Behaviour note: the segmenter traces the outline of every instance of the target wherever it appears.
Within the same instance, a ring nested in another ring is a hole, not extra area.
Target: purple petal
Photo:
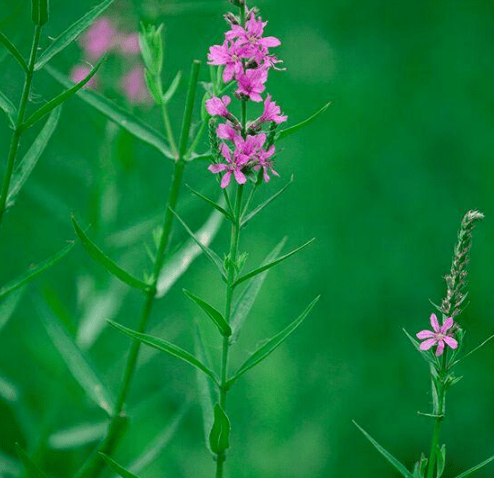
[[[276,47],[280,45],[281,45],[281,41],[277,38],[272,36],[268,37],[267,37],[260,39],[259,44],[260,44],[265,47]]]
[[[227,171],[229,172],[226,172],[222,179],[221,184],[221,188],[224,189],[229,185],[231,177],[232,172],[231,171]]]
[[[237,168],[234,172],[234,175],[236,180],[238,184],[245,184],[247,180],[244,174],[238,169]]]
[[[427,339],[430,338],[432,338],[436,335],[431,331],[427,330],[423,330],[416,334],[416,337],[421,340]]]
[[[438,342],[438,345],[435,354],[437,356],[441,356],[444,350],[445,346],[445,344],[443,340],[442,340]]]
[[[430,322],[433,328],[436,333],[440,333],[440,329],[437,317],[433,312],[430,317]]]
[[[449,336],[445,336],[444,338],[444,342],[450,347],[455,350],[458,346],[458,344],[457,340]]]
[[[453,326],[454,322],[452,317],[448,317],[444,322],[441,328],[441,334],[446,334],[449,329]]]
[[[437,343],[437,339],[435,338],[431,338],[427,340],[426,340],[420,344],[419,349],[420,347],[420,350],[426,351],[428,350]]]
[[[221,163],[217,164],[213,164],[208,167],[208,170],[213,173],[215,174],[226,170],[229,167],[225,164]]]

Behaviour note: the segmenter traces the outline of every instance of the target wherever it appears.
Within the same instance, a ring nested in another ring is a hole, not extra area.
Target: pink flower
[[[98,59],[113,48],[113,37],[117,34],[116,30],[107,18],[102,18],[95,21],[85,35],[81,38],[81,45],[90,59]]]
[[[222,143],[220,146],[220,151],[224,158],[226,159],[227,163],[212,164],[208,169],[214,174],[225,172],[221,182],[221,188],[225,188],[230,184],[232,173],[234,177],[238,184],[244,184],[247,180],[246,176],[243,174],[242,169],[246,164],[245,158],[239,155],[235,152],[233,156],[230,150],[226,144]]]
[[[454,349],[458,348],[458,343],[456,339],[453,338],[453,332],[449,330],[453,327],[454,322],[452,317],[447,318],[442,326],[439,326],[438,320],[435,314],[431,314],[430,321],[434,332],[427,330],[423,330],[416,334],[417,338],[424,341],[420,344],[420,350],[427,351],[433,346],[438,345],[435,354],[437,356],[441,356],[445,348],[445,344]]]
[[[259,165],[253,169],[259,170],[259,168],[263,168],[263,177],[265,182],[269,182],[270,178],[268,172],[272,172],[271,173],[279,178],[279,174],[274,170],[273,166],[273,162],[270,158],[274,155],[275,151],[275,146],[273,144],[266,152],[263,148],[259,153],[258,156]]]
[[[247,46],[242,46],[234,42],[230,43],[226,39],[222,45],[216,45],[211,47],[208,56],[208,64],[217,66],[222,65],[226,65],[223,74],[223,80],[226,84],[243,71],[243,66],[242,59],[246,59],[252,56],[250,51],[251,49]]]
[[[231,141],[233,142],[240,134],[230,123],[223,123],[225,124],[220,124],[217,129],[217,134],[218,138]]]
[[[258,124],[269,122],[275,122],[276,124],[280,124],[288,119],[288,117],[284,115],[281,115],[281,108],[273,101],[271,101],[271,95],[268,95],[264,103],[264,111],[262,115],[256,122]]]
[[[240,74],[237,79],[238,81],[238,86],[237,93],[245,96],[256,102],[261,102],[262,98],[260,94],[265,90],[265,85],[268,75],[267,68],[261,67],[256,69],[248,69],[244,74]]]
[[[226,118],[230,118],[231,114],[228,112],[227,107],[231,102],[231,98],[226,95],[221,98],[217,97],[214,97],[206,101],[206,108],[208,112],[211,116],[218,116]]]
[[[257,19],[253,13],[245,24],[245,29],[238,25],[233,25],[231,31],[226,33],[226,39],[231,40],[238,37],[239,44],[243,45],[246,44],[256,47],[263,51],[267,51],[267,48],[280,46],[281,44],[280,40],[275,37],[267,37],[263,38],[264,29],[268,22],[262,22],[261,18]]]
[[[134,104],[145,103],[149,100],[149,97],[144,77],[144,71],[141,66],[137,66],[131,70],[128,74],[124,76],[121,82],[121,86],[124,93],[130,102]]]
[[[82,81],[90,74],[91,70],[90,66],[77,65],[79,66],[74,66],[71,70],[69,75],[71,79],[74,83],[78,83]],[[94,75],[89,82],[83,88],[93,88],[97,87],[96,77]]]
[[[120,36],[118,40],[118,45],[121,52],[126,55],[132,55],[140,53],[139,38],[138,33],[131,33],[131,34]]]

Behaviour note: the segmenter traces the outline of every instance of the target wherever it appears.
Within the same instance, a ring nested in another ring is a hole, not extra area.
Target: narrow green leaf
[[[208,258],[219,270],[222,276],[225,277],[225,274],[222,261],[215,252],[211,250],[208,246],[204,245],[202,241],[195,235],[187,225],[176,212],[170,209],[171,211],[176,217],[190,236],[202,250]]]
[[[125,283],[135,288],[145,291],[149,290],[149,285],[131,275],[122,269],[100,250],[89,238],[81,228],[72,214],[72,221],[75,231],[87,253],[97,262],[107,269],[110,273]]]
[[[425,361],[431,365],[435,365],[437,362],[437,358],[436,360],[435,356],[430,353],[420,350],[420,343],[413,337],[403,328],[403,330],[406,335],[412,344],[424,359]]]
[[[376,441],[362,428],[354,421],[353,422],[362,433],[386,459],[400,474],[406,478],[413,478],[413,476],[404,465],[395,458]]]
[[[32,21],[35,25],[39,25],[41,26],[47,23],[49,16],[49,0],[32,0]]]
[[[65,30],[61,35],[56,38],[53,42],[37,59],[34,69],[38,70],[41,68],[56,55],[60,52],[72,42],[77,39],[84,30],[90,26],[92,22],[108,8],[112,4],[114,0],[105,0],[91,10]]]
[[[107,57],[102,57],[98,62],[91,70],[91,71],[84,79],[48,102],[34,113],[21,125],[20,129],[23,131],[31,127],[35,123],[59,105],[66,101],[85,86],[93,77]]]
[[[46,474],[35,464],[27,454],[20,446],[18,443],[15,444],[18,455],[24,466],[26,471],[29,478],[48,478]]]
[[[0,450],[0,476],[9,475],[16,476],[20,476],[22,469],[21,464],[15,459],[10,456],[5,454]]]
[[[280,190],[265,201],[258,206],[253,210],[241,221],[241,225],[244,226],[256,215],[260,212],[278,197],[290,186],[294,179],[294,176],[292,175],[289,182],[284,186]]]
[[[238,298],[233,308],[232,316],[233,342],[237,339],[241,329],[260,291],[269,271],[268,270],[260,274],[247,285]],[[264,265],[270,263],[276,259],[286,243],[287,239],[286,236],[268,255],[264,260],[262,264]]]
[[[20,288],[5,298],[0,304],[0,333],[2,329],[3,329],[10,319],[18,305],[22,296],[24,289]]]
[[[10,127],[15,130],[15,122],[17,114],[17,111],[15,107],[9,99],[0,91],[0,109],[2,109],[6,115],[9,122]]]
[[[3,398],[6,402],[10,402],[14,403],[18,401],[19,397],[19,392],[16,386],[8,379],[4,377],[0,374],[0,398]]]
[[[134,474],[124,468],[107,455],[101,452],[98,452],[108,466],[110,468],[123,478],[139,478]]]
[[[157,286],[157,292],[156,297],[160,298],[164,296],[177,281],[188,269],[194,260],[201,254],[202,250],[194,239],[188,239],[182,247],[174,253],[161,270]],[[207,220],[200,229],[195,232],[195,236],[199,239],[204,246],[209,246],[218,233],[223,220],[222,214],[214,210]]]
[[[320,115],[325,112],[332,102],[331,101],[326,104],[319,110],[311,116],[305,120],[293,126],[283,130],[279,133],[278,138],[280,140],[292,134],[306,126],[312,122]]]
[[[133,339],[174,356],[186,362],[200,370],[217,382],[217,379],[213,372],[202,363],[198,359],[188,352],[175,345],[158,338],[149,335],[136,332],[117,323],[109,320],[108,323],[121,332]]]
[[[269,269],[284,261],[300,251],[311,244],[315,240],[314,238],[309,241],[303,245],[296,249],[284,255],[270,263],[262,266],[252,271],[241,277],[234,283],[234,287],[238,286],[241,283]]]
[[[0,288],[0,299],[13,292],[32,280],[57,263],[74,247],[74,243],[72,242],[60,251],[49,258],[30,269],[26,272],[7,284]]]
[[[217,327],[220,332],[223,336],[229,337],[231,335],[232,331],[230,327],[220,312],[203,300],[184,289],[183,291],[186,296],[195,303],[207,314]]]
[[[60,105],[51,112],[46,123],[35,140],[30,148],[20,162],[13,175],[7,199],[7,207],[13,206],[20,191],[34,169],[40,157],[43,153],[50,139],[57,127],[61,112],[62,105]]]
[[[28,67],[24,59],[18,50],[2,32],[0,32],[0,41],[12,55],[23,69],[26,72],[28,72]]]
[[[153,146],[157,149],[165,156],[171,159],[175,159],[164,136],[152,127],[131,113],[122,108],[115,103],[101,95],[87,90],[80,90],[77,94],[81,99],[133,135],[144,142]],[[45,69],[54,79],[66,87],[69,87],[73,84],[70,79],[63,75],[57,70],[47,65]]]
[[[203,421],[203,429],[205,438],[205,442],[209,450],[211,451],[209,441],[209,434],[213,425],[214,407],[214,402],[216,401],[213,397],[214,391],[211,386],[211,382],[201,373],[198,370],[196,376],[198,388],[198,396],[201,408]],[[195,351],[196,355],[200,361],[210,368],[210,362],[199,326],[196,324],[194,337],[195,341]]]
[[[176,92],[180,84],[182,73],[183,72],[179,71],[178,72],[172,81],[169,87],[163,96],[163,102],[165,105],[172,99]]]
[[[231,221],[232,219],[229,213],[222,207],[210,199],[195,190],[188,185],[185,186],[192,192],[192,193],[198,197],[203,200],[212,207],[223,214],[227,219]]]
[[[444,472],[446,461],[446,446],[443,444],[441,447],[437,446],[437,450],[436,454],[437,458],[437,477],[435,478],[441,478]]]
[[[41,298],[37,297],[35,304],[38,314],[47,333],[74,378],[94,402],[110,415],[113,411],[114,407],[114,401],[110,393],[105,386],[104,381],[100,378],[89,360],[76,344],[75,341],[60,324],[57,317],[51,312]]]
[[[213,158],[211,151],[208,151],[204,153],[195,153],[195,152],[191,154],[189,159],[187,160],[189,161],[202,160],[207,161],[211,161]]]
[[[468,478],[485,466],[490,463],[494,460],[494,455],[489,458],[481,463],[462,473],[455,478]]]
[[[52,449],[59,450],[68,450],[75,449],[104,438],[108,425],[108,421],[100,421],[102,422],[90,423],[85,423],[55,432],[48,437],[48,444]]]
[[[316,297],[302,313],[299,317],[279,333],[270,339],[248,358],[244,363],[237,371],[234,376],[229,382],[230,383],[234,382],[243,374],[266,358],[294,332],[305,319],[312,309],[320,299],[320,296]]]
[[[214,422],[210,433],[209,440],[210,447],[213,453],[219,454],[225,452],[229,447],[229,438],[231,426],[230,427],[230,422],[226,414],[218,403],[214,406]]]

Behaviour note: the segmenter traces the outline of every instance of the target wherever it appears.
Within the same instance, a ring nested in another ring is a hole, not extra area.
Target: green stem
[[[98,452],[111,454],[119,439],[124,429],[122,424],[126,421],[123,409],[135,370],[140,347],[140,342],[133,341],[127,360],[123,379],[106,437],[88,459],[76,475],[76,478],[97,477],[105,464],[99,457]],[[186,150],[187,142],[181,142],[180,154],[175,162],[172,181],[166,206],[163,228],[159,243],[156,259],[154,263],[150,289],[146,294],[146,298],[138,326],[137,331],[143,334],[149,320],[157,289],[160,274],[165,258],[173,221],[173,211],[176,207],[182,180],[185,163],[185,156],[181,152]],[[188,135],[190,127],[200,64],[200,62],[195,61],[192,69],[187,96],[182,133]]]
[[[173,156],[178,159],[178,151],[174,136],[168,111],[166,104],[163,102],[161,106],[163,119],[167,136],[170,143],[170,146]]]
[[[438,446],[441,428],[442,419],[436,417],[434,426],[433,433],[428,469],[427,478],[433,478],[434,474],[435,465]]]
[[[12,176],[22,134],[21,128],[25,115],[29,98],[34,72],[34,67],[36,60],[41,31],[41,25],[36,25],[31,49],[27,72],[19,107],[15,130],[13,134],[8,155],[7,166],[3,182],[2,189],[0,196],[0,226],[6,210],[6,204]]]

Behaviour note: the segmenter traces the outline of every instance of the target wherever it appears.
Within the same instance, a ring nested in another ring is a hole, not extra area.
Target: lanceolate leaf
[[[212,452],[217,454],[222,453],[229,448],[230,422],[227,416],[219,404],[216,404],[214,408],[214,421],[209,438],[209,442]]]
[[[363,429],[354,421],[353,422],[359,429],[364,435],[374,446],[387,460],[400,474],[406,478],[414,478],[413,476],[404,465],[395,458],[376,441]]]
[[[6,115],[9,122],[11,128],[15,130],[15,120],[17,115],[17,111],[15,107],[9,99],[0,91],[0,109],[2,109]]]
[[[152,127],[144,122],[139,118],[119,106],[110,100],[96,93],[86,90],[80,90],[77,94],[81,99],[133,135],[144,142],[153,146],[157,149],[165,156],[171,159],[175,159],[164,136]],[[48,65],[45,69],[53,78],[64,86],[69,87],[73,84],[70,79],[63,75],[57,70]]]
[[[160,273],[159,280],[157,286],[157,298],[163,297],[176,282],[187,270],[194,260],[201,254],[202,250],[194,239],[188,239],[182,247],[177,251],[173,255],[165,264]],[[195,232],[195,236],[200,239],[201,243],[205,246],[209,246],[219,230],[223,219],[222,215],[216,211],[213,212],[201,228]]]
[[[268,270],[258,275],[247,285],[238,298],[233,309],[232,318],[233,340],[237,339],[241,329],[260,291],[269,271]],[[285,237],[268,255],[263,262],[263,265],[268,264],[275,260],[285,245],[287,239]]]
[[[304,320],[319,300],[320,296],[317,296],[309,305],[295,321],[294,321],[282,331],[272,338],[270,339],[247,359],[244,363],[237,371],[234,376],[229,382],[232,383],[236,381],[240,376],[266,358],[292,334]]]
[[[109,320],[108,323],[124,334],[133,339],[157,349],[163,351],[184,361],[197,368],[217,382],[217,379],[213,372],[195,357],[188,352],[175,345],[158,338],[149,335],[136,332],[117,323]]]
[[[135,288],[146,291],[149,289],[149,285],[142,281],[134,277],[122,269],[117,265],[96,246],[89,238],[81,228],[77,222],[74,216],[72,216],[72,220],[76,233],[85,249],[92,258],[106,268],[109,272],[122,281]]]
[[[466,471],[457,476],[456,478],[468,478],[472,476],[479,470],[494,460],[494,456],[491,456],[491,457],[481,463]]]
[[[24,288],[18,288],[15,292],[11,294],[0,302],[0,332],[7,323],[11,317],[19,303],[21,297],[23,293]]]
[[[303,245],[287,254],[286,254],[270,263],[262,266],[252,271],[241,277],[234,283],[234,287],[238,286],[241,283],[269,269],[284,261],[290,257],[297,253],[312,243],[316,239],[312,239]]]
[[[38,70],[43,67],[43,66],[72,42],[77,39],[82,32],[91,25],[91,23],[111,5],[114,0],[105,0],[87,13],[67,29],[58,37],[52,43],[39,57],[33,69]]]
[[[8,39],[1,31],[0,34],[0,43],[2,43],[12,55],[23,69],[26,73],[28,70],[28,68],[26,63],[24,59],[18,50]]]
[[[278,138],[280,140],[292,134],[306,126],[316,119],[320,115],[326,111],[331,104],[331,102],[330,101],[314,114],[305,120],[298,124],[283,130],[279,133]]]
[[[80,90],[90,81],[106,58],[107,57],[102,57],[87,76],[81,81],[51,100],[39,109],[21,125],[21,130],[25,130],[31,127],[35,123],[42,118],[56,107],[64,102]]]
[[[169,87],[163,96],[163,102],[165,105],[172,99],[176,92],[180,84],[182,73],[183,72],[179,71],[174,78],[171,83]]]
[[[256,215],[260,212],[279,196],[290,186],[294,179],[294,177],[292,174],[290,181],[281,189],[276,193],[266,200],[245,216],[241,221],[241,225],[244,226]]]
[[[34,279],[46,270],[50,268],[60,261],[74,247],[74,243],[71,243],[63,249],[46,260],[40,263],[17,278],[0,288],[0,299],[8,294],[13,292],[21,287],[25,284]]]
[[[35,302],[40,318],[48,335],[64,361],[68,368],[74,378],[94,402],[110,415],[114,408],[114,401],[110,393],[107,389],[104,383],[86,357],[76,344],[74,340],[61,325],[58,320],[39,297]]]
[[[184,289],[184,294],[190,299],[194,302],[207,314],[215,324],[222,335],[227,337],[231,335],[232,331],[230,327],[220,312],[200,298],[185,290]]]
[[[101,452],[99,452],[99,453],[107,465],[114,471],[123,478],[139,478],[134,474],[124,468],[107,455]]]
[[[225,274],[222,261],[215,252],[211,250],[208,246],[204,245],[201,240],[197,237],[180,217],[175,211],[171,210],[172,212],[183,226],[187,232],[213,264],[217,266],[222,276],[225,277]]]
[[[13,175],[7,199],[7,207],[10,207],[14,204],[18,194],[34,169],[39,159],[46,147],[58,124],[61,112],[62,104],[52,111],[45,125],[42,129],[32,145],[20,162]]]
[[[46,474],[35,464],[27,454],[20,446],[18,443],[15,444],[17,453],[25,468],[29,478],[48,478]]]
[[[100,421],[102,422],[90,423],[85,423],[55,432],[48,437],[48,444],[52,449],[61,450],[66,450],[75,449],[101,439],[104,437],[108,427],[108,421]]]
[[[189,190],[195,195],[198,197],[203,200],[212,207],[223,214],[227,219],[232,220],[230,214],[222,207],[213,201],[202,194],[196,191],[192,188],[190,186],[186,185]]]

